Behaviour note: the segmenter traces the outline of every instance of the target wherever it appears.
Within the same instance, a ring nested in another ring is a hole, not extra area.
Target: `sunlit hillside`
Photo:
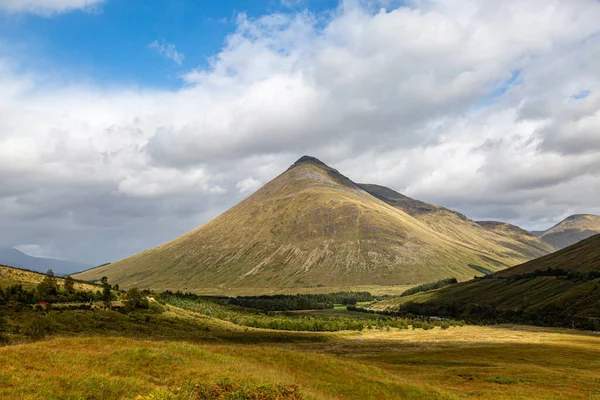
[[[413,216],[400,207],[396,207],[372,195],[334,169],[311,157],[303,157],[285,172],[243,201],[215,219],[172,241],[115,263],[83,272],[77,278],[92,281],[104,276],[124,286],[203,291],[212,291],[218,287],[224,294],[244,287],[248,291],[263,292],[278,288],[291,288],[374,285],[411,284],[452,277],[465,280],[482,274],[481,269],[497,271],[546,253],[552,248],[532,238],[533,246],[511,237],[497,235],[449,211],[430,216]]]
[[[22,285],[26,288],[30,288],[35,286],[41,282],[44,278],[45,274],[27,270],[0,265],[0,287],[6,287],[10,285]],[[101,288],[100,287],[86,282],[78,281],[74,281],[74,288],[77,290],[91,290],[95,291]],[[59,286],[64,286],[64,278],[56,277],[56,281]]]

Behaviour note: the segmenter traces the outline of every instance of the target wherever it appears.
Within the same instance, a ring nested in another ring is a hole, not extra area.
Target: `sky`
[[[600,213],[600,1],[596,0],[405,0],[222,0],[213,2],[185,0],[0,0],[0,245],[17,247],[31,255],[62,258],[97,264],[117,260],[176,237],[220,214],[286,169],[303,154],[315,156],[356,181],[381,184],[418,199],[457,210],[474,219],[507,221],[532,230],[545,229],[573,213]]]

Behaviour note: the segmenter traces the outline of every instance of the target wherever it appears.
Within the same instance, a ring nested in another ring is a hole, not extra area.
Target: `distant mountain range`
[[[557,248],[561,249],[600,233],[600,216],[588,214],[577,214],[569,217],[545,231],[536,231],[531,233],[543,241]]]
[[[120,261],[77,274],[76,278],[93,281],[105,276],[124,287],[133,286],[161,289],[203,291],[217,288],[224,293],[233,288],[247,288],[255,293],[267,288],[331,287],[369,285],[413,284],[453,277],[463,280],[500,270],[552,252],[555,248],[518,227],[498,222],[476,222],[457,212],[412,199],[383,186],[356,183],[316,158],[305,156],[249,197],[211,221],[174,240]]]
[[[0,247],[0,264],[45,273],[51,268],[56,275],[67,275],[75,272],[79,272],[90,268],[93,266],[86,264],[77,262],[62,260],[48,258],[34,257],[28,255],[16,249],[8,247]]]

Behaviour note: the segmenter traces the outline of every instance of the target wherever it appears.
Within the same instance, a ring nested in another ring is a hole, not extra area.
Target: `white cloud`
[[[285,7],[291,8],[303,5],[305,5],[306,1],[307,0],[280,0],[282,5]]]
[[[157,51],[161,55],[175,62],[176,64],[181,65],[185,58],[184,54],[177,51],[175,45],[167,43],[164,39],[157,39],[150,43],[148,47]]]
[[[252,176],[248,176],[248,177],[244,179],[237,182],[236,184],[236,188],[240,194],[249,194],[255,191],[261,187],[262,186],[262,182],[253,178]]]
[[[504,2],[428,0],[400,8],[375,12],[346,3],[328,19],[304,13],[270,15],[256,20],[240,15],[237,29],[207,67],[185,73],[186,86],[174,91],[60,84],[40,73],[21,74],[17,60],[0,60],[0,217],[15,243],[33,243],[71,251],[71,258],[98,262],[118,258],[174,237],[216,215],[284,170],[303,153],[319,157],[355,180],[385,184],[412,196],[460,210],[471,217],[504,219],[533,228],[549,224],[569,212],[600,212],[600,146],[597,133],[600,110],[600,4],[595,0]],[[499,97],[491,94],[517,70],[520,78]],[[590,91],[584,99],[572,98],[583,91]],[[79,247],[67,246],[77,239]]]
[[[49,15],[67,12],[79,9],[91,9],[103,3],[106,0],[0,0],[0,9],[3,9],[9,12],[25,12],[42,15]]]

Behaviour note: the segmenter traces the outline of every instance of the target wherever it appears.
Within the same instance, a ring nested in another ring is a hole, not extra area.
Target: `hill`
[[[47,258],[35,257],[30,256],[16,249],[7,247],[0,247],[0,264],[8,265],[19,268],[25,268],[45,273],[51,268],[56,275],[66,275],[88,269],[93,266],[87,264],[70,261]]]
[[[600,317],[600,235],[596,235],[554,253],[509,269],[481,278],[444,287],[440,289],[385,301],[377,304],[376,309],[408,310],[425,314],[469,318],[491,318],[506,321],[563,325],[570,325],[575,321],[582,327],[596,329],[597,321]]]
[[[120,261],[77,274],[76,278],[93,281],[105,276],[124,287],[135,286],[163,289],[204,291],[218,288],[225,293],[235,288],[245,288],[255,294],[268,288],[337,287],[342,286],[408,284],[425,282],[452,277],[465,280],[481,274],[481,267],[488,271],[497,271],[530,259],[532,254],[540,255],[548,252],[533,248],[511,238],[487,231],[465,217],[441,208],[445,219],[439,223],[441,217],[412,214],[380,195],[373,195],[373,186],[359,185],[317,159],[305,156],[249,197],[211,221],[174,240]]]
[[[533,236],[523,229],[507,223],[491,221],[483,222],[474,222],[464,215],[455,211],[439,206],[432,205],[409,197],[383,186],[371,184],[360,184],[361,188],[386,203],[405,212],[426,225],[438,233],[444,235],[488,254],[494,254],[504,248],[522,255],[525,260],[539,257],[557,250],[551,245],[543,242]]]
[[[39,284],[43,280],[46,275],[38,272],[2,265],[0,265],[0,288],[4,288],[13,285],[23,285],[24,288],[29,289]],[[77,290],[96,291],[101,288],[86,282],[76,281],[73,287]],[[59,286],[64,285],[64,279],[57,276],[56,280]]]
[[[552,245],[558,248],[564,248],[592,236],[600,233],[600,216],[588,214],[577,214],[569,217],[547,230],[542,232],[536,232],[538,237],[543,241]]]

